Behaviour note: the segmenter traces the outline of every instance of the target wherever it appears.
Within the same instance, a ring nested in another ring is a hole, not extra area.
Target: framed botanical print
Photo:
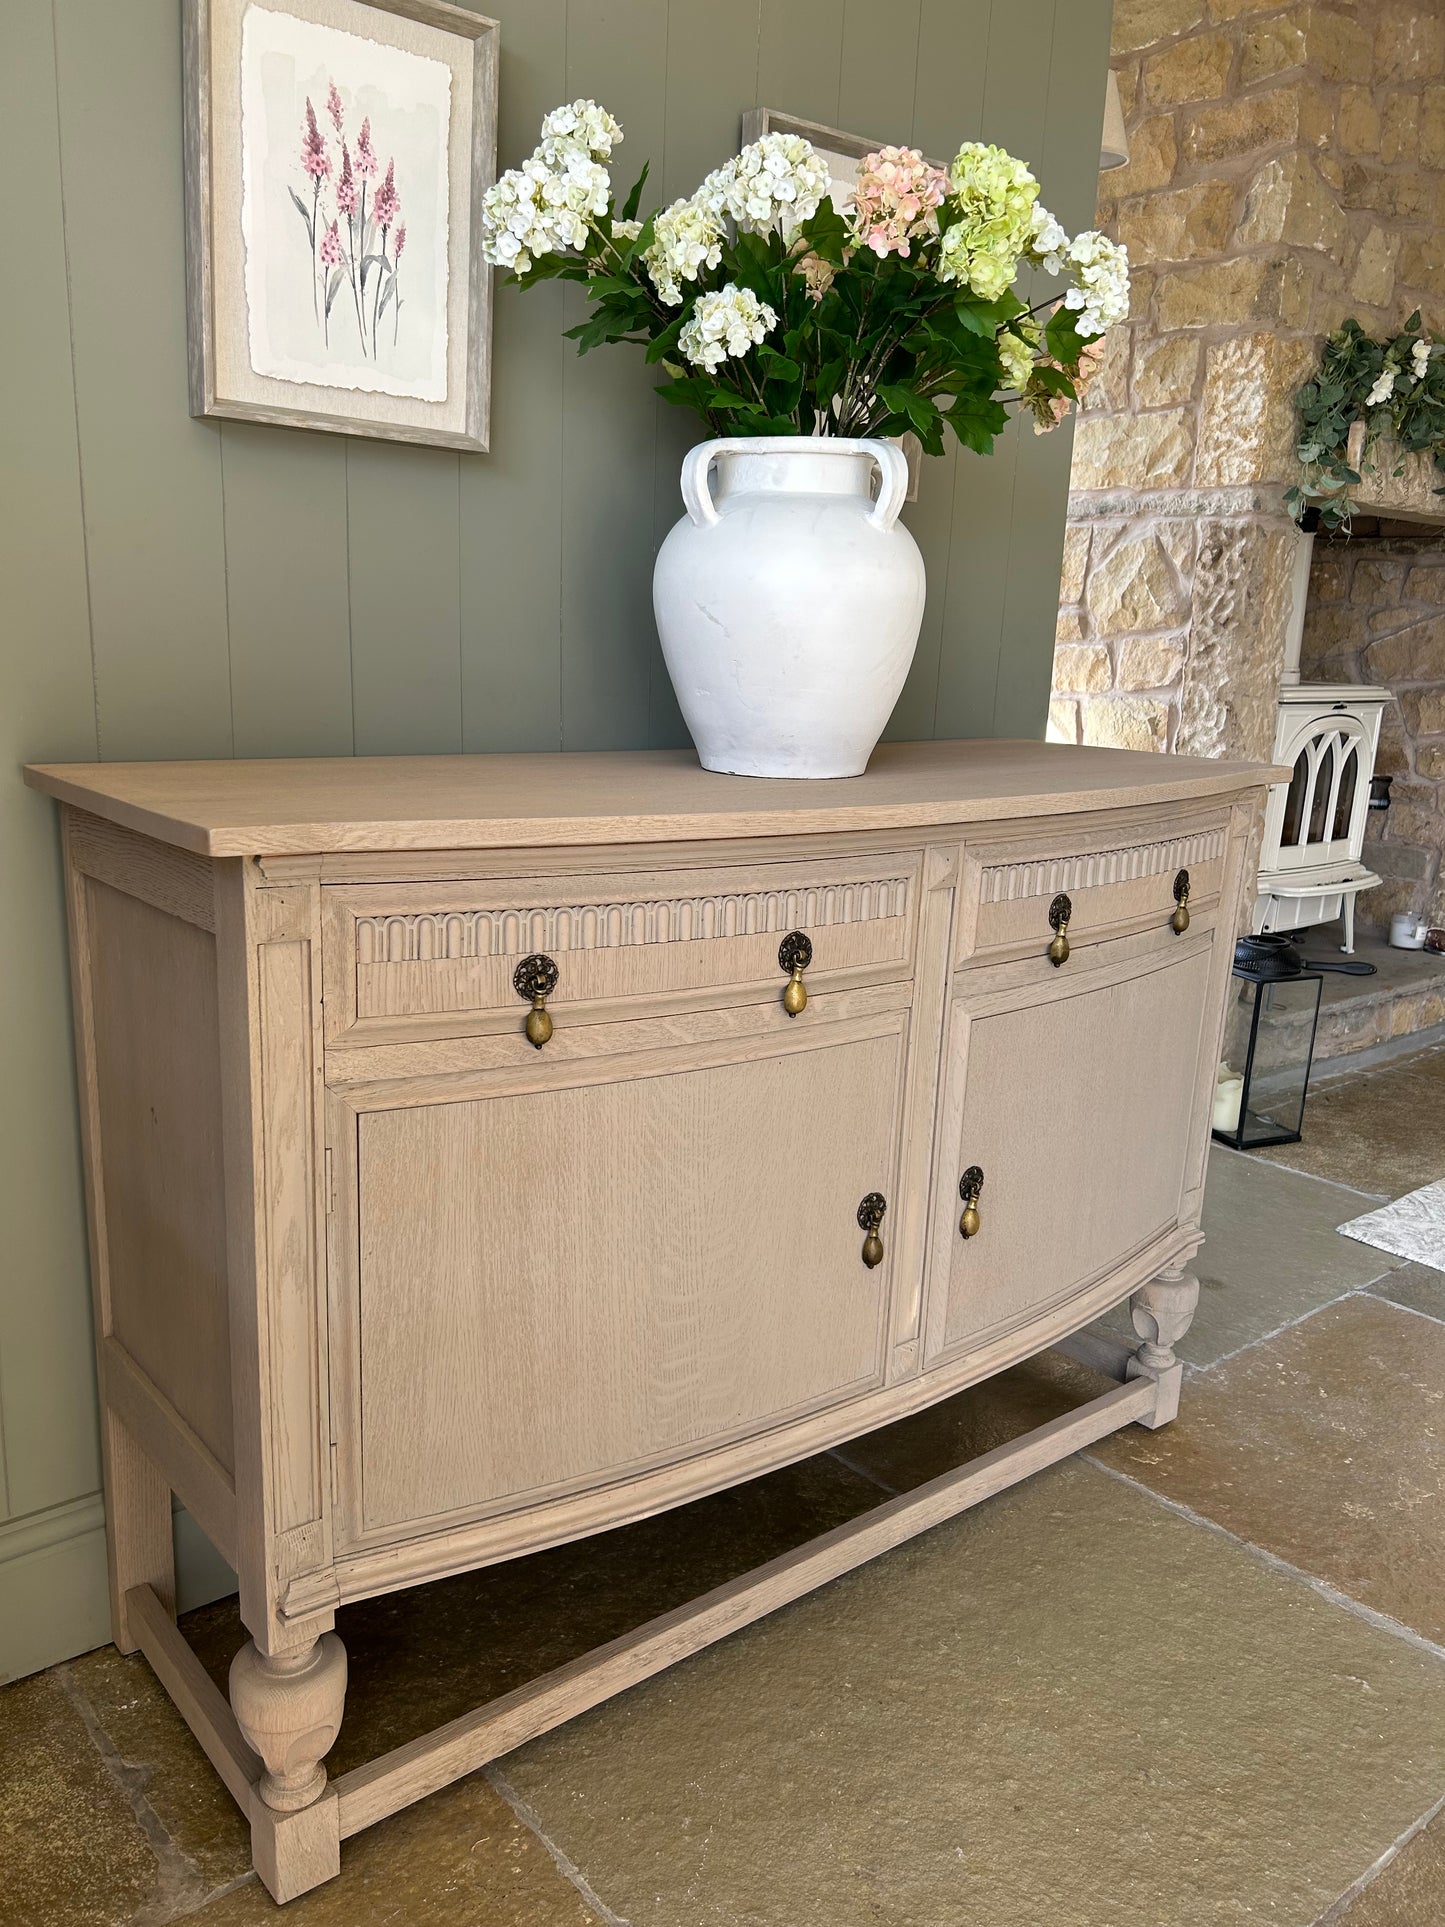
[[[492,277],[480,248],[481,199],[495,172],[498,23],[437,0],[184,0],[186,234],[190,412],[482,451],[488,446]]]

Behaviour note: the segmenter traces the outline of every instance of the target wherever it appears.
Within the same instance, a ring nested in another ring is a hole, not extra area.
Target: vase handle
[[[709,479],[712,462],[719,453],[736,449],[740,444],[735,441],[715,439],[698,445],[690,450],[684,458],[681,470],[680,487],[686,510],[692,522],[700,527],[719,523],[720,517],[712,496]]]
[[[869,453],[879,468],[880,478],[879,493],[870,513],[869,521],[876,529],[887,530],[895,524],[906,500],[909,484],[909,466],[907,457],[901,448],[890,442],[870,439],[866,444]]]

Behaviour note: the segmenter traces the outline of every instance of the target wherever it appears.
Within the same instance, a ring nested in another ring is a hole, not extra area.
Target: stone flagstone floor
[[[1398,1263],[1334,1232],[1363,1207],[1359,1190],[1221,1149],[1213,1157],[1184,1408],[1173,1428],[1120,1434],[345,1844],[341,1877],[278,1914],[248,1868],[246,1829],[143,1662],[107,1648],[0,1691],[0,1923],[26,1927],[237,1927],[278,1918],[311,1927],[1120,1927],[1268,1921],[1291,1927],[1442,1927],[1445,1916],[1445,1274]],[[808,1464],[621,1533],[348,1610],[341,1621],[354,1684],[333,1767],[349,1766],[1067,1407],[1099,1387],[1082,1368],[1044,1360]],[[188,1633],[219,1680],[241,1635],[232,1601],[189,1615]]]

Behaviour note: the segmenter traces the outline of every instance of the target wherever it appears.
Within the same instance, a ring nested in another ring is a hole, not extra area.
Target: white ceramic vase
[[[654,571],[654,609],[664,654],[683,714],[704,768],[741,774],[802,779],[861,774],[901,691],[916,647],[925,599],[925,570],[917,544],[897,519],[908,487],[907,460],[899,448],[879,440],[792,436],[710,441],[691,450],[682,465],[681,490],[687,513],[667,535]]]

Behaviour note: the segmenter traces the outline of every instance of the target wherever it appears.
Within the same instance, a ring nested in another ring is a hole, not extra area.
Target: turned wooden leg
[[[115,1645],[124,1653],[136,1652],[139,1643],[129,1626],[125,1596],[134,1586],[149,1585],[168,1612],[175,1612],[171,1493],[163,1477],[111,1410],[102,1413],[102,1434],[107,1554],[112,1632]]]
[[[1142,1342],[1127,1366],[1128,1377],[1151,1376],[1158,1386],[1158,1398],[1153,1415],[1137,1421],[1150,1429],[1157,1429],[1177,1416],[1183,1367],[1174,1354],[1174,1345],[1184,1337],[1192,1321],[1199,1298],[1199,1280],[1180,1266],[1169,1267],[1134,1293],[1130,1301],[1131,1321]]]
[[[251,1813],[254,1864],[275,1900],[289,1900],[339,1873],[339,1812],[334,1790],[328,1788],[323,1758],[335,1741],[342,1719],[347,1678],[346,1653],[339,1636],[329,1631],[297,1655],[265,1655],[251,1641],[236,1654],[230,1670],[230,1699],[240,1730],[266,1767],[256,1788]]]

